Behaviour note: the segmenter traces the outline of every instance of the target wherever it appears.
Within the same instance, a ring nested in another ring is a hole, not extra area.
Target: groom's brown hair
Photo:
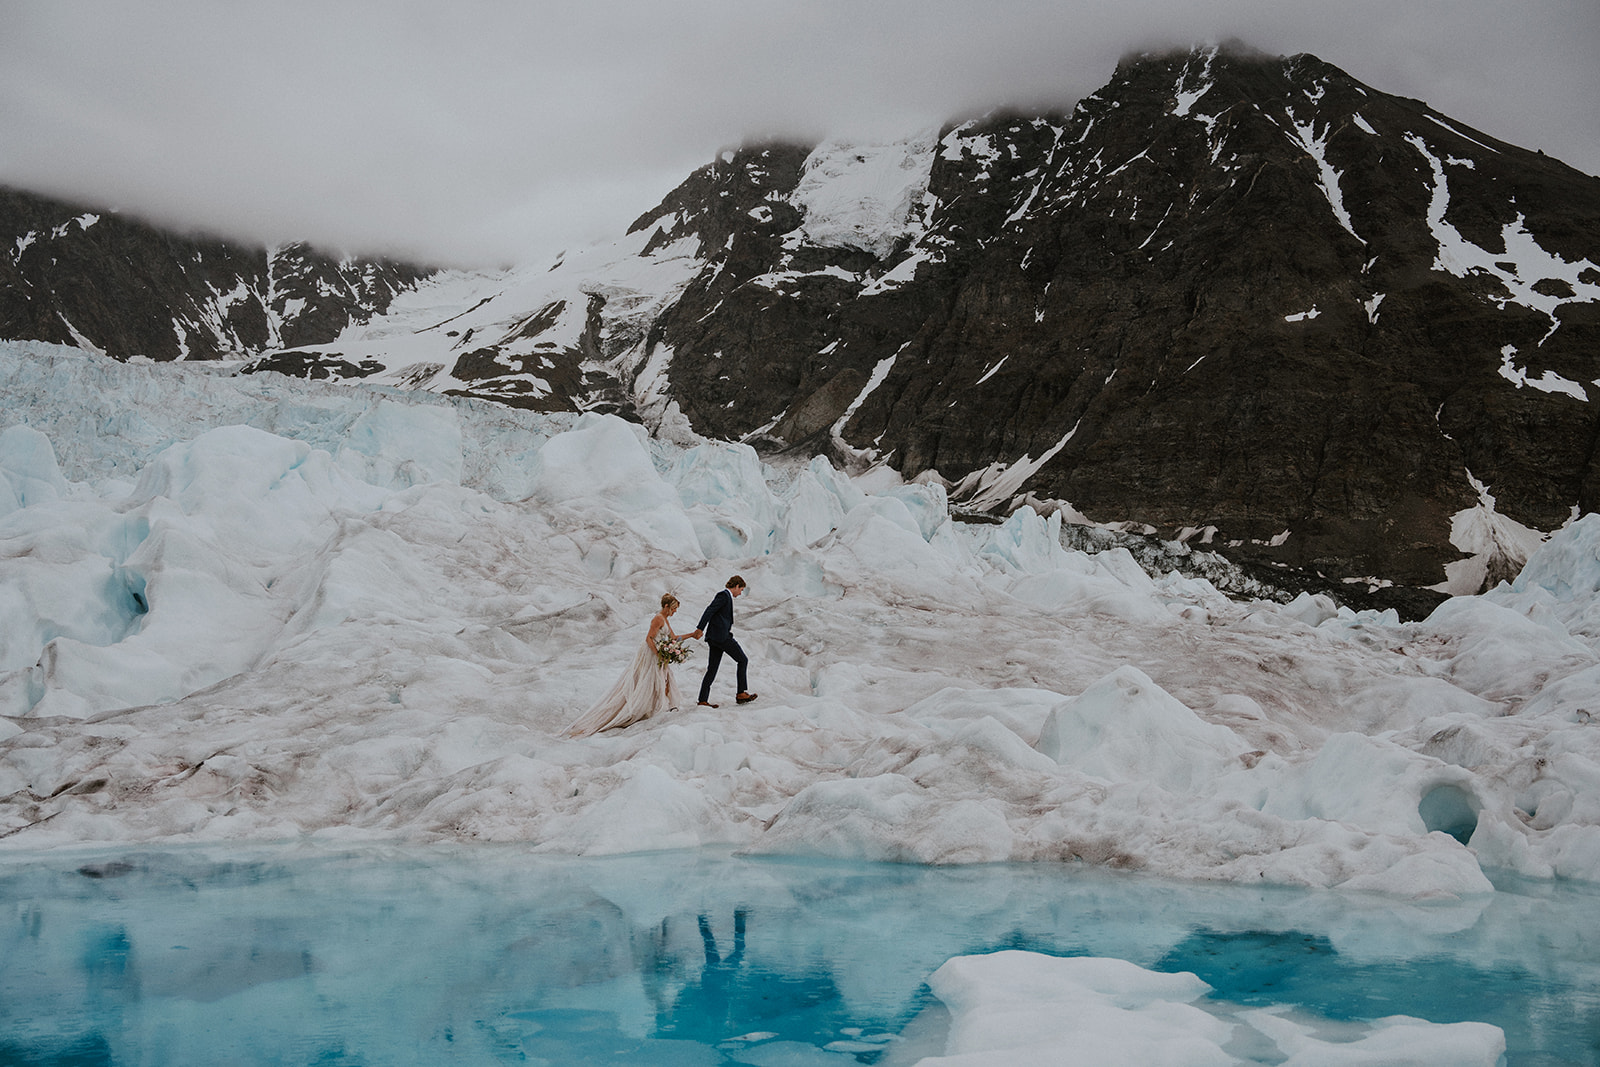
[[[740,575],[734,575],[728,579],[725,587],[729,589],[745,587],[747,583]]]

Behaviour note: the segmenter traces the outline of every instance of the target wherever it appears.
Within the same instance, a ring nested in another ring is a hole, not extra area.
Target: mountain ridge
[[[1471,592],[1514,572],[1541,534],[1596,506],[1599,426],[1590,396],[1600,378],[1600,180],[1359,82],[1314,56],[1272,57],[1235,46],[1129,56],[1101,90],[1060,111],[995,113],[887,142],[760,143],[727,150],[691,175],[611,245],[567,254],[554,267],[430,274],[394,291],[384,313],[349,322],[334,339],[272,348],[245,368],[424,388],[542,410],[614,410],[668,437],[744,440],[764,450],[824,453],[847,467],[887,463],[909,478],[941,478],[959,509],[1000,514],[1025,503],[1081,521],[1193,543],[1249,566],[1367,586]]]
[[[273,350],[332,341],[352,322],[365,322],[386,309],[395,295],[434,271],[395,260],[330,255],[300,242],[263,248],[219,237],[178,234],[113,210],[82,205],[0,186],[0,337],[75,345],[124,359],[139,356],[159,361],[254,356]]]
[[[859,259],[846,249],[795,248],[787,263],[801,272],[763,293],[757,279],[777,277],[773,240],[753,228],[676,304],[660,329],[693,424],[717,436],[761,435],[785,394],[800,400],[785,444],[845,413],[836,444],[870,444],[910,475],[932,469],[957,482],[956,496],[999,505],[1025,486],[1106,522],[1130,518],[1168,533],[1213,527],[1260,559],[1432,585],[1457,552],[1448,535],[1455,515],[1486,503],[1473,481],[1493,487],[1513,516],[1549,529],[1593,499],[1592,457],[1568,449],[1557,477],[1537,465],[1538,435],[1508,433],[1501,386],[1510,378],[1538,419],[1550,438],[1593,439],[1594,415],[1562,408],[1593,376],[1595,272],[1523,279],[1503,265],[1449,262],[1426,245],[1483,251],[1535,227],[1550,248],[1528,241],[1548,259],[1594,254],[1600,181],[1440,118],[1423,105],[1371,91],[1315,57],[1242,60],[1209,50],[1125,62],[1108,86],[1066,116],[990,119],[951,128],[930,171],[931,226],[895,269],[922,253],[913,275],[927,295],[912,303],[866,284],[878,307],[832,297]],[[766,402],[729,404],[750,388],[743,375],[722,373],[725,354],[757,351],[782,384]],[[1439,349],[1473,344],[1485,331],[1496,346],[1480,356],[1469,394]],[[1442,197],[1446,160],[1452,185],[1472,185],[1474,167],[1493,172],[1470,197]],[[1525,211],[1509,217],[1494,184],[1515,181]],[[1176,207],[1187,231],[1145,253]],[[1515,167],[1473,163],[1467,148],[1517,157]],[[775,345],[762,335],[776,319],[803,322]],[[1552,186],[1583,189],[1578,219]],[[1088,141],[1093,150],[1055,162],[1052,151]],[[1339,427],[1329,417],[1348,397],[1362,397]],[[984,180],[986,197],[945,195]],[[1441,151],[1406,127],[1425,123]],[[1388,145],[1409,155],[1385,170]],[[1397,539],[1417,527],[1426,533],[1416,546]],[[1345,110],[1340,126],[1316,111]],[[765,170],[771,151],[746,165]]]

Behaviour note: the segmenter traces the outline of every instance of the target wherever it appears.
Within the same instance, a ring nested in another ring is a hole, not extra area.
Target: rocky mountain
[[[114,212],[0,187],[0,337],[77,345],[121,358],[140,356],[161,360],[254,356],[288,347],[330,341],[353,322],[364,322],[387,308],[394,296],[432,272],[400,262],[331,257],[299,243],[267,250],[205,237],[179,236]],[[359,375],[361,367],[327,368],[347,377]]]
[[[1170,536],[1198,530],[1243,557],[1418,585],[1438,584],[1464,548],[1487,557],[1457,575],[1463,590],[1518,564],[1517,523],[1547,530],[1597,505],[1595,380],[1600,369],[1600,181],[1462,126],[1416,102],[1381,94],[1308,55],[1286,60],[1210,50],[1125,62],[1109,85],[1065,116],[990,116],[884,152],[834,145],[806,153],[775,146],[746,150],[699,173],[641,224],[666,237],[696,232],[713,261],[653,328],[652,343],[671,350],[673,393],[696,430],[885,456],[907,475],[937,469],[971,503],[1002,507],[1020,492],[1066,501],[1095,521],[1133,520]],[[840,185],[855,179],[865,211],[829,212]],[[867,202],[902,176],[896,202]]]
[[[1296,590],[1329,585],[1357,603],[1423,611],[1441,591],[1469,592],[1514,572],[1543,533],[1596,506],[1600,322],[1600,179],[1476,131],[1418,102],[1382,93],[1308,54],[1284,59],[1230,47],[1127,58],[1103,89],[1061,113],[989,115],[885,143],[758,144],[727,151],[688,178],[614,244],[513,271],[438,274],[396,294],[387,312],[327,343],[285,339],[251,369],[371,380],[542,408],[619,410],[670,436],[686,432],[943,479],[961,509],[999,514],[1026,502],[1095,524],[1212,551]]]

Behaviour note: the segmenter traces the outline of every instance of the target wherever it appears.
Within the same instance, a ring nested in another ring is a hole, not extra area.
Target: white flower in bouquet
[[[657,655],[660,662],[664,664],[672,664],[684,662],[689,658],[691,650],[680,640],[664,633],[657,639],[656,646]]]

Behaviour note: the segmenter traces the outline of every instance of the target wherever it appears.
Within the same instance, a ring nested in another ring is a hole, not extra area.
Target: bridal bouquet
[[[684,662],[689,658],[691,650],[682,641],[667,634],[661,634],[656,643],[656,651],[659,662],[666,665]]]

